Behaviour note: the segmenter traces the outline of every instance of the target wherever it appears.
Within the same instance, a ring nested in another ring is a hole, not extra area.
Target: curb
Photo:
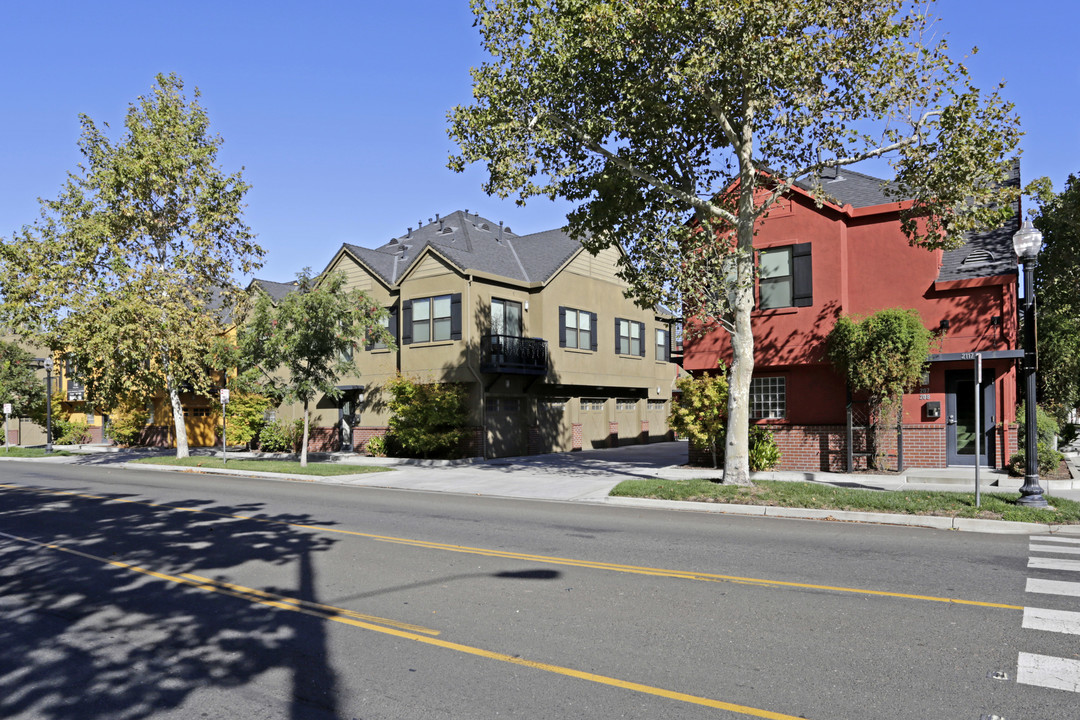
[[[794,508],[685,501],[658,500],[638,498],[607,497],[590,501],[596,503],[628,507],[704,512],[736,515],[774,517],[793,519],[820,520],[875,524],[1000,534],[1045,535],[1060,535],[1080,538],[1080,525],[1054,525],[1008,521],[936,516],[921,516],[805,508]]]

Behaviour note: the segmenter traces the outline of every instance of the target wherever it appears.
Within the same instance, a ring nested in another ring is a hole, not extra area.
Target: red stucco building
[[[840,314],[861,317],[887,307],[915,308],[928,329],[944,331],[944,339],[931,358],[921,386],[904,397],[902,427],[904,467],[939,467],[975,464],[975,352],[982,353],[981,411],[981,463],[1000,468],[1016,450],[1015,423],[1018,357],[1017,262],[1010,239],[1019,227],[1016,220],[991,233],[970,237],[961,249],[937,252],[911,247],[900,229],[899,212],[904,205],[884,194],[884,181],[844,168],[822,182],[827,193],[837,200],[818,208],[809,194],[796,188],[762,223],[754,242],[760,271],[754,313],[755,367],[751,390],[751,422],[770,425],[782,451],[781,470],[846,470],[848,397],[845,383],[826,357],[825,339]],[[725,331],[685,344],[685,368],[696,373],[716,369],[718,359],[730,359],[730,341]],[[895,465],[897,447],[886,448]]]

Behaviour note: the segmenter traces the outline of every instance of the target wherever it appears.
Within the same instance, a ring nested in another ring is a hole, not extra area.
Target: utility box
[[[924,403],[924,407],[925,417],[928,419],[936,419],[941,417],[941,403],[937,401]]]

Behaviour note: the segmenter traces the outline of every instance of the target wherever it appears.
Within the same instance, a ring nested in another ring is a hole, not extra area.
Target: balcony
[[[503,335],[482,335],[481,340],[481,353],[480,368],[482,372],[533,375],[546,375],[548,362],[547,345],[546,340]]]

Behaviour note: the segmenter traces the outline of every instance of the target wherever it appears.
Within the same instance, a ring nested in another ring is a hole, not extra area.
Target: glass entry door
[[[975,385],[973,370],[946,370],[946,425],[947,465],[975,465],[976,434]],[[994,457],[994,446],[996,411],[996,400],[993,370],[984,370],[981,384],[980,409],[980,420],[979,465],[989,465],[988,458]]]

